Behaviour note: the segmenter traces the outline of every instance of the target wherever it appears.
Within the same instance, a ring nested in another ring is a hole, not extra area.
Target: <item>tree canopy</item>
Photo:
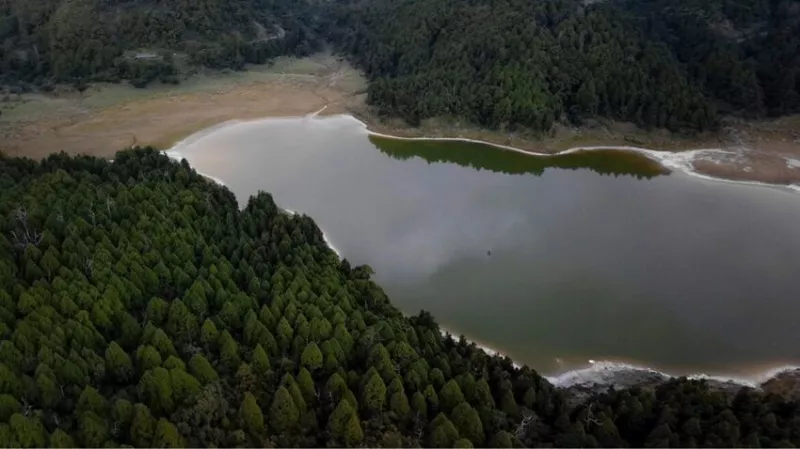
[[[120,151],[112,162],[90,157],[55,154],[41,161],[0,157],[0,447],[134,447],[349,446],[385,447],[710,446],[786,447],[800,444],[800,410],[795,402],[745,388],[734,397],[710,388],[705,382],[677,379],[655,387],[604,392],[578,401],[527,367],[517,367],[507,358],[491,356],[473,344],[443,335],[432,316],[424,311],[413,317],[404,317],[369,277],[369,268],[352,266],[329,249],[311,217],[284,214],[266,192],[250,198],[243,210],[230,190],[207,181],[184,162],[176,163],[152,148]]]
[[[189,66],[242,69],[246,63],[264,63],[280,55],[304,56],[331,45],[362,69],[369,78],[368,101],[381,113],[402,118],[413,125],[432,117],[456,117],[492,129],[524,129],[546,134],[557,123],[580,124],[597,117],[686,132],[716,129],[722,116],[760,117],[800,112],[800,11],[795,0],[545,0],[533,2],[525,0],[468,1],[458,0],[241,0],[220,2],[213,0],[143,0],[132,2],[109,0],[9,0],[0,4],[0,84],[52,86],[52,82],[118,81],[125,78],[140,88],[157,79],[175,84]]]
[[[549,131],[555,122],[581,123],[591,117],[602,117],[672,130],[699,131],[714,128],[723,113],[752,117],[793,113],[800,110],[800,10],[794,0],[611,0],[607,1],[549,0],[533,2],[522,0],[476,1],[444,0],[375,0],[339,3],[329,32],[332,39],[369,77],[368,101],[385,114],[402,117],[414,125],[430,117],[454,116],[491,128]]]

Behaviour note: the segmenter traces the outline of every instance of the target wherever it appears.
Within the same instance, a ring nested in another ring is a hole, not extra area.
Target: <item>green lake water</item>
[[[269,191],[281,207],[311,215],[351,265],[369,264],[396,307],[410,314],[426,308],[443,327],[504,353],[543,372],[555,373],[585,365],[590,360],[626,361],[678,374],[699,372],[747,375],[763,367],[800,363],[800,326],[795,325],[800,312],[800,195],[786,190],[710,181],[667,171],[641,155],[611,151],[582,152],[555,157],[534,157],[472,143],[393,140],[368,136],[362,125],[350,117],[275,119],[230,125],[190,139],[175,149],[199,171],[220,179],[244,202],[258,190]]]

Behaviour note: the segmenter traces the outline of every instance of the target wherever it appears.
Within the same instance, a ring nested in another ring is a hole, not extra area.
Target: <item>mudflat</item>
[[[191,77],[178,86],[154,85],[145,89],[136,89],[126,83],[93,85],[83,93],[72,91],[47,94],[25,94],[4,100],[0,124],[0,151],[12,156],[26,156],[37,159],[59,151],[110,157],[119,150],[135,145],[150,145],[161,148],[167,148],[189,134],[229,120],[279,116],[303,116],[323,109],[322,114],[341,113],[354,102],[360,102],[358,93],[365,85],[361,75],[346,63],[330,55],[318,55],[304,59],[280,58],[270,66],[252,67],[242,72],[200,74]]]

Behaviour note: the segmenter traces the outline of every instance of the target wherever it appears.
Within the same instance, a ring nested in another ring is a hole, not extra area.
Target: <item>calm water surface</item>
[[[701,180],[677,173],[667,174],[641,156],[611,152],[584,153],[555,158],[537,158],[470,143],[397,141],[368,137],[361,124],[348,117],[317,119],[275,119],[223,127],[178,149],[197,170],[222,179],[242,201],[259,190],[271,192],[280,206],[311,215],[352,265],[369,264],[394,303],[408,314],[429,309],[445,328],[492,347],[549,374],[585,364],[588,359],[629,361],[679,374],[698,372],[747,374],[757,367],[800,362],[800,285],[797,267],[800,256],[800,195],[788,191]]]

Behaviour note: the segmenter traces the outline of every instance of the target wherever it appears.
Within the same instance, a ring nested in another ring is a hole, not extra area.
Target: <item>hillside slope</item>
[[[46,81],[113,81],[121,79],[132,79],[144,83],[159,77],[166,81],[174,81],[177,68],[175,51],[183,64],[204,65],[214,67],[241,68],[246,62],[262,63],[275,56],[289,54],[306,55],[317,49],[320,43],[308,26],[310,6],[305,1],[267,0],[242,0],[226,1],[204,0],[34,0],[10,0],[0,5],[0,37],[4,42],[0,55],[0,83],[25,81],[40,84]]]
[[[161,0],[9,0],[0,5],[0,84],[45,85],[56,82],[116,81],[125,78],[142,87],[156,78],[169,83],[179,82],[178,74],[198,66],[241,69],[247,63],[263,63],[278,55],[306,55],[331,42],[371,78],[368,100],[380,113],[401,117],[413,125],[431,117],[454,116],[487,128],[549,132],[555,123],[578,124],[596,117],[691,133],[715,129],[724,115],[752,118],[800,112],[800,5],[794,0],[605,0],[547,0],[532,3],[524,0],[299,0],[171,1]]]
[[[711,1],[617,0],[598,2],[575,0],[549,0],[533,3],[522,0],[465,1],[452,0],[371,0],[339,3],[335,22],[328,27],[333,40],[372,78],[368,100],[385,114],[398,115],[413,124],[430,117],[453,115],[490,128],[548,131],[555,122],[581,123],[584,119],[598,116],[654,127],[685,131],[700,131],[715,127],[721,115],[734,114],[749,117],[786,114],[800,111],[800,49],[800,6],[794,0],[715,0]]]
[[[732,398],[710,390],[706,383],[677,380],[652,388],[595,395],[576,405],[532,369],[514,367],[510,360],[489,355],[462,339],[443,338],[433,318],[426,313],[404,318],[371,279],[369,266],[352,267],[329,250],[312,218],[282,213],[267,193],[257,194],[242,211],[230,190],[207,182],[184,162],[177,164],[151,148],[118,152],[113,163],[101,159],[53,155],[41,162],[0,157],[0,447],[262,447],[355,446],[378,447],[530,447],[707,446],[787,447],[800,444],[800,409],[797,403],[745,389]]]

